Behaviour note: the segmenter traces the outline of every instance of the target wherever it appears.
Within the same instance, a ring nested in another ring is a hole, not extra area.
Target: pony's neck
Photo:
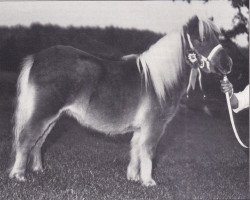
[[[165,100],[166,94],[167,93],[174,89],[176,85],[180,84],[182,76],[183,68],[185,66],[184,57],[184,53],[182,33],[173,33],[168,35],[167,35],[162,38],[155,44],[151,46],[148,50],[143,53],[138,57],[138,61],[140,61],[143,71],[145,78],[146,85],[152,83],[154,89],[157,96],[160,101]]]

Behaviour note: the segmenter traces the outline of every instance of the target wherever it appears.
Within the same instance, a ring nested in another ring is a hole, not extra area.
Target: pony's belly
[[[93,109],[91,112],[86,113],[84,120],[85,125],[101,132],[104,132],[108,134],[120,134],[129,132],[134,131],[139,128],[133,125],[134,119],[134,112],[130,112],[114,113],[111,115],[108,114],[103,111],[99,110],[94,111]]]
[[[140,78],[132,76],[131,81],[132,83],[128,82],[125,78],[115,74],[110,77],[110,79],[106,78],[102,80],[101,84],[93,85],[89,88],[89,92],[83,89],[79,92],[78,97],[70,107],[71,115],[75,116],[82,125],[90,127],[99,131],[112,134],[133,131],[138,128],[132,125],[133,124],[137,110],[140,105],[141,95],[141,91]]]
[[[121,134],[135,131],[139,129],[139,125],[134,126],[135,113],[135,109],[130,108],[123,112],[111,112],[114,114],[110,114],[110,112],[104,112],[107,110],[97,110],[90,107],[86,109],[83,108],[75,105],[68,107],[66,111],[69,115],[75,118],[81,125],[110,135]]]
[[[136,84],[133,89],[129,87],[125,88],[119,86],[115,87],[111,87],[106,86],[102,91],[100,88],[97,95],[92,95],[86,110],[86,114],[84,120],[85,124],[99,131],[112,134],[129,132],[138,129],[133,125],[137,111],[139,105],[140,97],[137,86]]]
[[[98,120],[98,121],[92,118],[89,118],[85,121],[87,122],[83,125],[85,126],[103,133],[111,135],[122,134],[128,133],[129,132],[133,132],[139,129],[141,127],[135,127],[132,123],[130,124],[126,124],[122,122],[106,122],[107,120],[102,121]]]

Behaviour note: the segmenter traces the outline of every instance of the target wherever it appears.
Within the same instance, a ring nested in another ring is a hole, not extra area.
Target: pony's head
[[[183,35],[185,43],[187,49],[197,53],[197,57],[199,65],[198,66],[203,71],[207,73],[227,74],[230,73],[232,66],[232,59],[228,55],[225,50],[221,45],[219,41],[221,34],[220,30],[213,24],[211,20],[203,20],[196,16],[193,16],[187,23],[184,27]]]

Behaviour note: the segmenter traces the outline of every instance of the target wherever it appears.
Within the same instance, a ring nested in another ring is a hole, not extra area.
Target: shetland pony
[[[30,157],[31,169],[35,171],[42,171],[41,148],[46,138],[57,121],[62,114],[70,115],[82,125],[110,135],[121,133],[133,132],[133,137],[131,141],[131,159],[127,169],[127,180],[139,181],[146,186],[152,186],[156,184],[152,177],[152,160],[157,144],[169,123],[175,115],[181,98],[188,84],[188,79],[192,66],[188,65],[185,58],[185,52],[192,47],[204,58],[209,57],[204,64],[209,65],[209,72],[216,73],[229,71],[231,59],[222,47],[218,48],[220,32],[212,22],[194,16],[187,23],[183,25],[180,31],[165,36],[143,53],[139,55],[126,56],[116,60],[110,60],[98,57],[69,46],[55,46],[28,57],[24,60],[17,85],[18,90],[16,110],[14,116],[14,135],[13,150],[15,157],[9,176],[20,181],[25,181],[26,165]],[[208,73],[208,66],[200,69]]]

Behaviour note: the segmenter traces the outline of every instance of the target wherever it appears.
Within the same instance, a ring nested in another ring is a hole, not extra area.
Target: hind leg
[[[54,120],[44,120],[40,119],[39,121],[36,117],[34,117],[28,122],[20,133],[15,145],[16,156],[15,157],[15,162],[10,173],[10,178],[15,178],[20,181],[25,181],[25,175],[26,167],[29,155],[31,155],[32,160],[32,170],[34,171],[38,171],[42,170],[41,151],[41,147],[44,141],[55,123],[56,119],[58,119],[58,118],[60,114],[59,112],[55,117],[51,118],[52,117],[49,118]]]
[[[31,152],[31,156],[30,154],[31,160],[31,170],[35,172],[43,172],[42,158],[41,153],[41,147],[43,143],[46,140],[42,138],[44,137],[43,135],[41,139],[40,138],[33,148]],[[45,132],[44,134],[46,134]]]
[[[42,145],[41,145],[37,143],[34,148],[31,152],[31,170],[35,172],[42,172],[44,171],[42,163],[41,148]],[[40,143],[40,140],[44,140],[42,139],[39,140]]]
[[[18,109],[24,112],[17,112],[15,119],[15,140],[14,144],[15,160],[9,176],[12,178],[15,178],[20,181],[25,181],[25,174],[28,158],[31,154],[31,150],[37,143],[37,141],[39,145],[39,139],[42,139],[44,135],[48,134],[50,127],[50,123],[54,121],[59,117],[62,110],[63,106],[58,100],[58,99],[53,96],[49,93],[37,90],[36,100],[34,108],[32,114],[26,122],[22,125],[20,125],[19,120],[25,111],[22,110],[23,106],[22,104],[18,106]],[[32,155],[34,155],[32,161],[33,169],[37,169],[41,168],[41,160],[40,147],[35,148]]]
[[[54,126],[59,117],[61,112],[63,112],[68,115],[77,119],[79,123],[85,124],[84,123],[84,116],[85,116],[89,99],[89,93],[85,92],[84,96],[80,96],[83,98],[77,98],[75,102],[60,110],[58,114],[44,121],[44,131],[42,135],[39,139],[36,144],[32,150],[31,155],[31,169],[36,172],[43,171],[41,153],[41,148],[43,144],[51,130]]]
[[[16,141],[15,148],[15,160],[14,164],[10,173],[10,178],[15,178],[20,181],[25,181],[25,174],[26,166],[29,154],[31,149],[35,144],[39,137],[41,132],[42,132],[42,126],[40,123],[36,124],[31,122],[28,122],[25,126],[20,133],[18,140]]]
[[[42,158],[41,153],[41,148],[43,144],[51,130],[54,126],[56,122],[59,117],[60,116],[57,116],[50,120],[46,120],[46,122],[44,122],[43,132],[41,137],[40,137],[31,151],[31,167],[32,171],[37,172],[43,172]]]

